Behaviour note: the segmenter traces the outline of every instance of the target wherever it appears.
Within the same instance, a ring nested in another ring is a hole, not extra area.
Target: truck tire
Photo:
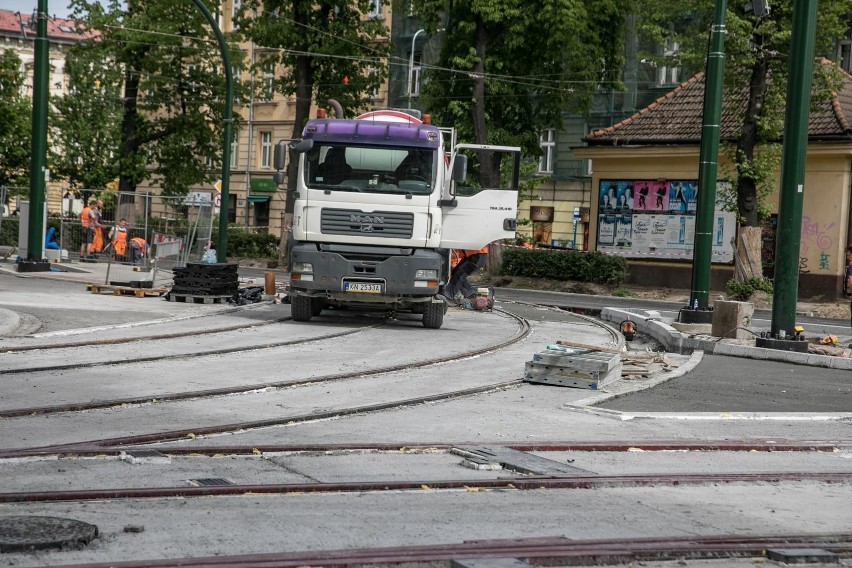
[[[429,329],[437,329],[441,328],[444,319],[445,305],[443,302],[431,302],[426,305],[422,320],[423,326]]]
[[[311,307],[311,312],[312,316],[320,316],[322,311],[325,307],[325,302],[319,298],[312,298]]]
[[[312,298],[305,296],[295,296],[291,298],[291,315],[295,321],[304,322],[310,321],[313,315],[313,311],[312,309],[313,303]]]

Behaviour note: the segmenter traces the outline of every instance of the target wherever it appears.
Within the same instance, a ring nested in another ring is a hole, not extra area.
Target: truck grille
[[[369,236],[388,238],[411,238],[413,234],[414,217],[413,213],[397,212],[384,212],[380,211],[369,213],[356,210],[329,208],[323,208],[321,214],[321,233],[326,234]]]

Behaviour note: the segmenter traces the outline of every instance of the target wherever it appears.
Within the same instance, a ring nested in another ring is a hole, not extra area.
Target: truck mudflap
[[[440,284],[445,280],[444,268],[446,264],[445,258],[435,250],[424,249],[333,244],[298,243],[291,249],[291,290],[294,295],[318,297],[327,300],[329,304],[382,305],[401,307],[430,302],[438,292]]]

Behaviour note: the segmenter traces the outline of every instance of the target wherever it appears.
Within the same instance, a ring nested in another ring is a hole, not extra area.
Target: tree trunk
[[[488,33],[481,18],[477,16],[475,35],[475,47],[477,59],[473,69],[473,86],[472,93],[474,102],[472,110],[472,117],[475,142],[479,144],[488,144],[488,138],[485,107],[485,63],[488,44]],[[484,188],[498,188],[500,184],[499,157],[490,152],[478,152],[480,167],[480,185]]]
[[[740,136],[737,145],[736,159],[738,171],[737,182],[737,205],[743,226],[750,227],[759,226],[759,213],[756,181],[753,175],[743,173],[753,169],[754,154],[758,141],[757,122],[762,112],[765,97],[767,88],[768,62],[761,58],[756,61],[752,71],[749,89],[749,96]]]
[[[737,281],[743,282],[747,281],[751,278],[763,278],[761,250],[762,252],[762,229],[759,227],[741,227],[739,236],[737,240],[735,263],[735,276]]]
[[[296,110],[291,138],[296,139],[301,137],[304,126],[309,117],[313,90],[313,76],[310,55],[297,56],[295,65],[296,81]],[[292,149],[289,153],[289,162],[287,168],[287,187],[284,212],[281,229],[282,233],[280,254],[289,268],[289,252],[298,174],[298,162],[300,155]],[[298,3],[294,3],[294,20],[299,24],[296,28],[301,36],[300,49],[304,52],[310,52],[308,33],[309,13],[299,9]]]
[[[132,171],[136,159],[135,154],[139,145],[136,138],[137,132],[138,111],[137,102],[140,77],[139,72],[134,66],[129,66],[125,73],[125,82],[123,108],[121,149],[121,160],[119,180],[119,192],[136,192],[136,179]],[[128,167],[132,169],[128,173]]]
[[[758,143],[758,131],[757,122],[762,112],[767,89],[768,71],[768,60],[759,57],[753,66],[749,87],[749,96],[736,152],[737,172],[737,206],[742,225],[735,249],[735,276],[738,281],[746,281],[751,277],[762,278],[762,229],[759,224],[759,205],[755,175],[744,173],[753,171],[755,149]],[[758,33],[754,39],[758,50],[762,42],[762,37]]]

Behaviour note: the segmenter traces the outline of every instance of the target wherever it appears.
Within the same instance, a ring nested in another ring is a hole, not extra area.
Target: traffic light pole
[[[679,320],[685,323],[709,323],[712,319],[712,310],[708,307],[712,253],[712,241],[716,191],[725,59],[724,47],[727,5],[726,0],[717,0],[714,24],[711,30],[706,68],[702,133],[700,151],[700,164],[693,254],[692,283],[689,306],[685,309],[680,311]]]

